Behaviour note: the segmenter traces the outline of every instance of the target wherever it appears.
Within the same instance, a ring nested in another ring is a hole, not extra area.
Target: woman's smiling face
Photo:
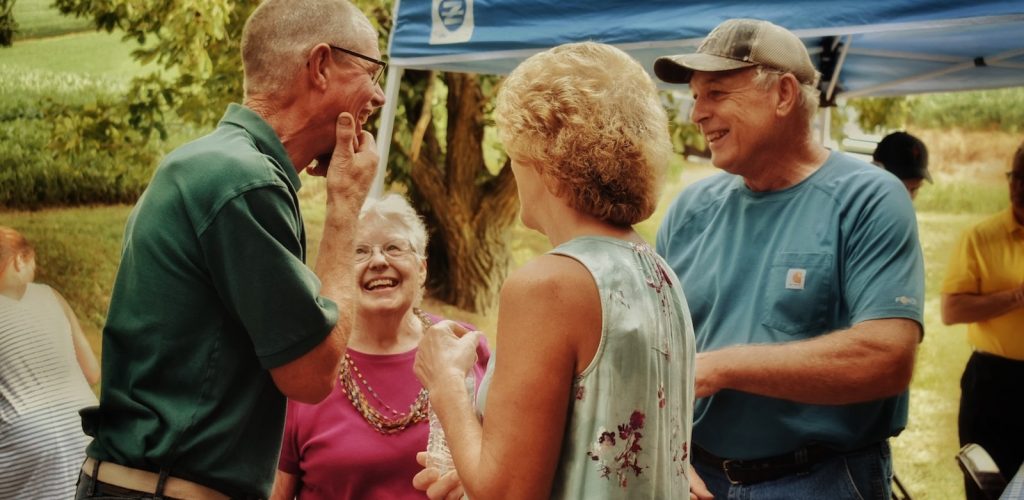
[[[356,275],[360,289],[359,304],[361,312],[404,312],[415,306],[426,276],[426,262],[412,247],[406,234],[388,221],[378,219],[364,223],[357,232],[356,245],[357,259],[365,257],[365,261],[355,263]]]

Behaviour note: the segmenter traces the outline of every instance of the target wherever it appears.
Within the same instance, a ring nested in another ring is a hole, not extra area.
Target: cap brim
[[[663,81],[670,83],[688,84],[695,71],[713,72],[728,71],[753,66],[757,63],[732,59],[709,54],[695,53],[661,57],[654,62],[654,74]]]

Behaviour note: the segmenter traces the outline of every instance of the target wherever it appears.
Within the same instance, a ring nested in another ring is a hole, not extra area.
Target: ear
[[[422,289],[425,285],[427,274],[427,258],[423,257],[419,259],[419,285]]]
[[[307,58],[307,74],[311,86],[321,90],[326,90],[329,82],[329,77],[330,65],[328,64],[332,56],[330,47],[322,43],[316,45],[310,49]]]
[[[778,101],[776,105],[776,116],[787,116],[797,108],[801,90],[799,82],[794,75],[787,73],[781,76],[778,85],[777,95]]]

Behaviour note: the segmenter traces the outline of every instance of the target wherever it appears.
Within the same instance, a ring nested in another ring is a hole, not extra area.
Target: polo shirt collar
[[[1024,237],[1024,226],[1017,222],[1013,212],[1012,206],[1004,211],[1002,219],[1004,227],[1008,233]]]
[[[259,151],[273,158],[276,162],[279,168],[283,169],[296,192],[301,188],[301,181],[282,143],[274,130],[262,117],[252,110],[244,106],[232,102],[228,107],[218,126],[225,124],[235,125],[243,129],[252,136]]]

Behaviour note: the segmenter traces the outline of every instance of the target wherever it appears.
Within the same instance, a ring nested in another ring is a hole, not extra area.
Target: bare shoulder
[[[543,255],[531,261],[513,273],[502,287],[498,316],[498,350],[509,354],[497,357],[499,369],[503,358],[507,361],[514,359],[519,366],[543,366],[548,377],[560,374],[568,380],[592,359],[601,337],[602,310],[598,288],[589,270],[577,260],[562,255]]]
[[[530,261],[510,275],[502,287],[501,295],[503,303],[507,299],[513,301],[523,299],[542,307],[561,307],[578,306],[580,302],[599,301],[596,284],[589,270],[580,262],[567,256],[544,254]]]

